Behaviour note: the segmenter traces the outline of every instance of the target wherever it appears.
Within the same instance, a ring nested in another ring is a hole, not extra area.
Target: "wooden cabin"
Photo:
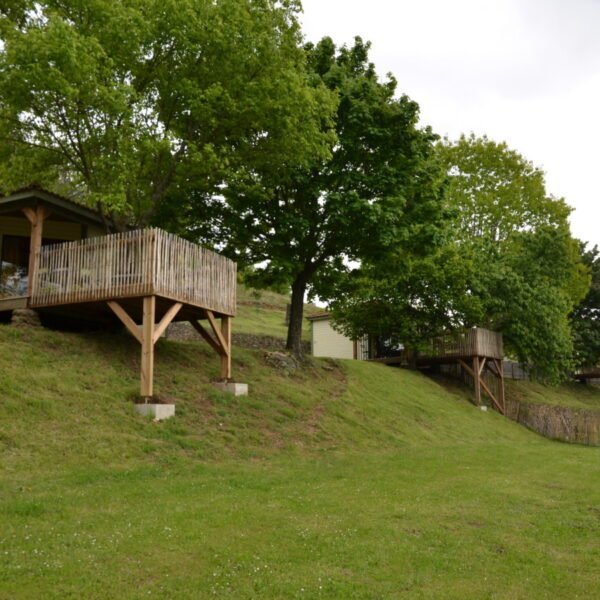
[[[188,321],[221,357],[221,377],[224,382],[231,380],[231,321],[236,311],[236,264],[225,257],[159,229],[143,229],[111,234],[112,225],[99,213],[65,198],[40,189],[28,188],[0,199],[0,312],[28,307],[44,315],[62,315],[91,319],[117,318],[141,344],[142,351],[140,396],[147,399],[153,396],[154,345],[171,321]],[[200,321],[208,323],[209,332]]]
[[[340,359],[365,359],[369,357],[363,351],[363,346],[358,342],[347,337],[333,328],[331,314],[327,312],[317,314],[307,317],[311,327],[311,355],[317,357],[324,357]]]

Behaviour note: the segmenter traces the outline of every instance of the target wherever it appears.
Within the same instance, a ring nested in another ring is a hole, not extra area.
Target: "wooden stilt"
[[[156,296],[148,296],[143,298],[143,320],[141,329],[117,301],[108,301],[107,303],[110,308],[142,346],[141,369],[140,395],[147,399],[153,396],[154,346],[162,334],[182,307],[182,303],[175,302],[166,312],[157,326],[156,322]]]
[[[477,406],[481,406],[481,375],[479,361],[479,357],[475,356],[473,359],[473,372],[475,395],[475,402]]]
[[[503,414],[506,414],[505,386],[503,368],[502,361],[498,360],[499,359],[494,359],[494,363],[498,372],[499,382],[500,380],[500,397],[499,399],[503,409]]]
[[[458,359],[459,364],[473,377],[474,381],[478,381],[478,384],[475,389],[477,394],[477,389],[479,392],[479,402],[476,402],[479,406],[481,401],[481,390],[483,390],[490,398],[497,409],[501,414],[505,414],[504,406],[498,400],[487,384],[481,378],[480,373],[477,369],[475,361],[479,362],[479,357],[475,357],[473,360],[473,369],[465,362],[461,359]]]
[[[198,321],[192,320],[189,322],[203,338],[219,355],[223,355],[223,349],[219,344],[203,327]]]
[[[225,354],[221,356],[221,378],[227,381],[231,379],[231,319],[228,315],[221,318],[221,332],[225,342]]]
[[[155,296],[148,296],[143,298],[142,348],[141,369],[141,396],[144,398],[151,398],[153,394],[154,349],[155,316],[156,300]]]
[[[43,231],[43,226],[45,219],[50,215],[44,206],[38,206],[36,209],[30,208],[21,209],[31,224],[30,243],[30,249],[28,269],[28,296],[31,297],[33,295],[34,285],[37,273],[39,255],[42,243]]]

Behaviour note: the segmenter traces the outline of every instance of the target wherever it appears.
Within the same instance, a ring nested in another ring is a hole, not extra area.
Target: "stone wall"
[[[561,441],[596,446],[600,446],[600,411],[588,410],[548,404],[528,403],[506,399],[506,416],[548,438]]]
[[[271,351],[285,351],[285,339],[271,336],[240,333],[233,332],[232,341],[234,346]],[[177,322],[169,325],[165,337],[174,340],[191,340],[198,341],[202,339],[189,323],[181,322]],[[310,353],[310,342],[303,342],[303,349],[306,354]]]

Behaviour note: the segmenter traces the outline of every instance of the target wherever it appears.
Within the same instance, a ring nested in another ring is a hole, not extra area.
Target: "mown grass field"
[[[235,377],[252,385],[249,398],[234,398],[215,391],[208,382],[218,373],[218,360],[203,343],[160,341],[157,347],[156,382],[159,394],[177,399],[177,418],[159,424],[134,415],[131,399],[138,390],[139,347],[124,334],[76,334],[0,326],[0,598],[597,598],[600,590],[600,450],[548,441],[492,412],[477,411],[460,392],[453,392],[418,374],[373,364],[316,360],[289,377],[266,366],[262,352],[235,349]]]

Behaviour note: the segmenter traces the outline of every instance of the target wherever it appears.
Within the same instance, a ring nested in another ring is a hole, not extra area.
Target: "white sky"
[[[575,210],[571,219],[574,236],[600,246],[600,190],[597,182],[600,172],[600,0],[304,0],[303,24],[307,40],[315,41],[328,34],[338,44],[351,42],[356,34],[372,42],[371,58],[381,75],[391,71],[398,79],[398,92],[407,94],[421,105],[421,123],[431,125],[438,134],[456,138],[462,133],[486,134],[495,141],[504,141],[546,172],[547,192],[565,199]]]

